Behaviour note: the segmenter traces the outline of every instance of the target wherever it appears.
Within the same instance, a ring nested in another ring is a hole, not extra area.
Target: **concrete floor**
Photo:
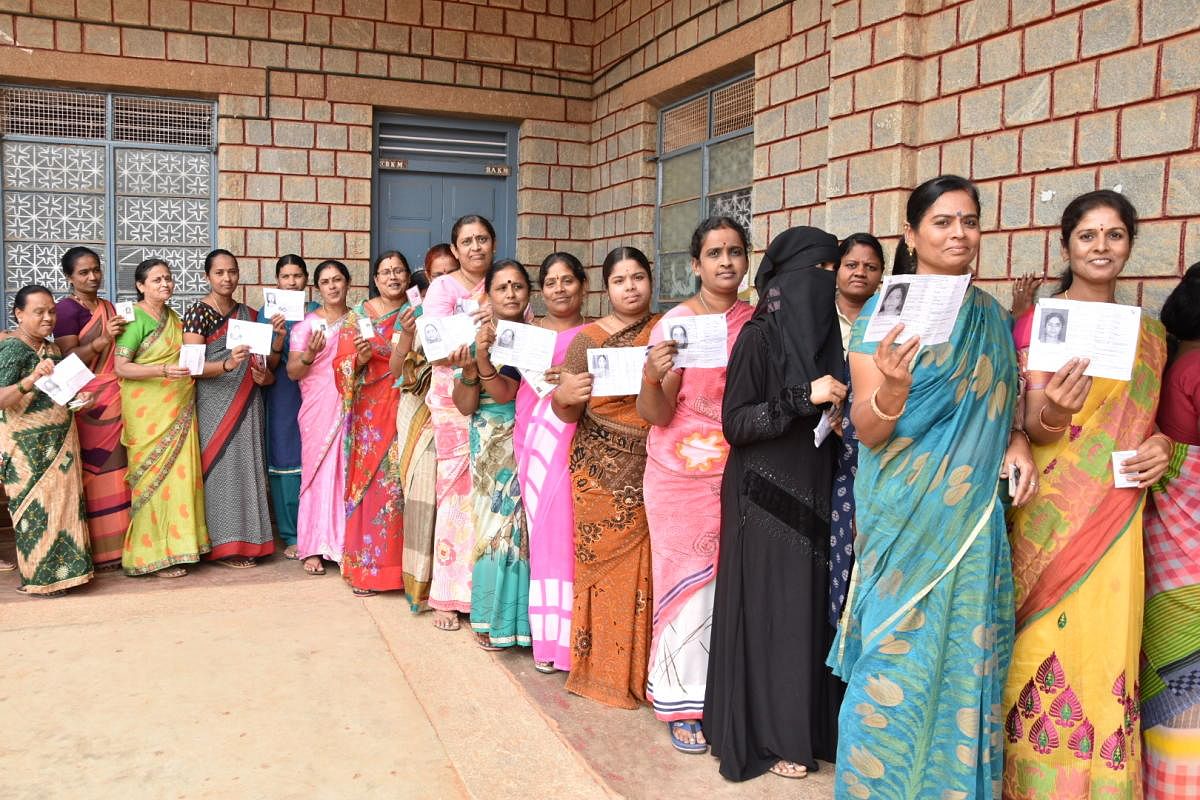
[[[467,629],[451,634],[434,630],[428,616],[414,617],[400,596],[355,599],[333,571],[322,579],[304,575],[296,563],[277,557],[250,571],[203,564],[185,579],[127,578],[118,572],[101,572],[93,582],[61,599],[43,600],[19,596],[15,572],[0,575],[0,797],[13,800],[259,798],[531,798],[538,800],[617,797],[832,798],[832,767],[796,782],[769,775],[738,785],[722,780],[711,757],[678,755],[650,710],[613,710],[565,693],[563,675],[545,676],[533,670],[528,650],[489,654],[476,648]],[[11,543],[3,542],[0,556],[12,560]]]

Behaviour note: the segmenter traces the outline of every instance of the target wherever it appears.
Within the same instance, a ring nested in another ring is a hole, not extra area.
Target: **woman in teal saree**
[[[1002,721],[998,716],[1014,634],[1013,587],[1003,508],[997,492],[1002,466],[1016,462],[1022,471],[1015,501],[1024,502],[1032,494],[1034,477],[1028,443],[1021,432],[1010,432],[1018,377],[1007,312],[988,294],[973,286],[968,289],[949,342],[921,348],[916,336],[896,348],[897,329],[877,345],[862,340],[877,299],[869,301],[855,326],[849,350],[856,394],[852,415],[863,446],[856,483],[857,517],[856,562],[847,605],[828,663],[848,684],[839,719],[836,796],[864,798],[988,798],[999,796],[1002,773]],[[974,186],[960,177],[944,176],[917,187],[907,206],[906,240],[917,249],[917,274],[965,274],[977,252],[979,202]]]

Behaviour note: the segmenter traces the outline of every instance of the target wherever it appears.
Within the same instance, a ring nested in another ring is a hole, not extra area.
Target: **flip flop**
[[[247,569],[256,567],[258,563],[251,558],[241,558],[236,556],[229,558],[215,559],[213,563],[236,569]]]
[[[372,597],[377,594],[377,592],[369,589],[353,588],[352,592],[354,596],[362,598]]]
[[[553,661],[538,661],[534,660],[534,666],[535,670],[543,674],[554,674],[557,670]]]
[[[164,579],[174,579],[184,577],[189,573],[183,567],[175,566],[162,569],[152,573],[156,577]]]
[[[491,644],[491,641],[489,635],[485,633],[476,633],[476,642],[480,649],[490,652],[496,652],[505,649]]]
[[[41,599],[50,599],[64,596],[66,594],[65,590],[59,590],[47,593],[33,593],[28,591],[26,586],[15,587],[15,591],[29,597]]]
[[[304,570],[307,574],[315,576],[321,576],[326,574],[326,569],[319,559],[314,566],[310,566],[307,559],[304,559],[303,566]]]
[[[434,615],[433,624],[436,629],[444,631],[455,631],[460,630],[461,626],[456,613],[453,618],[448,620],[445,618],[437,616],[436,610]]]
[[[7,561],[3,559],[0,559],[0,572],[7,572],[16,570],[17,568],[16,564]]]
[[[701,733],[701,723],[694,721],[672,721],[667,723],[673,746],[681,752],[689,754],[702,754],[708,751],[708,743],[688,742],[677,737],[677,731],[681,728],[694,735]]]
[[[284,558],[290,560],[297,560],[298,556],[297,552],[299,547],[296,545],[288,545],[284,550]]]
[[[781,759],[769,769],[771,773],[784,778],[791,779],[800,779],[808,776],[807,768],[803,765]],[[783,764],[790,764],[798,769],[798,771],[791,771],[782,767]]]

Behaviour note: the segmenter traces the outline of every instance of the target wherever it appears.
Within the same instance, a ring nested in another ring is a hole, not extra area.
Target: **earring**
[[[907,248],[908,254],[910,260],[915,262],[916,258],[916,253],[915,248],[910,244]]]

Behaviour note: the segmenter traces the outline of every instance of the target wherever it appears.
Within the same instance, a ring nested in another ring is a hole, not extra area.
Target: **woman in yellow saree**
[[[195,384],[187,368],[177,366],[184,333],[179,315],[165,304],[173,293],[174,281],[168,264],[160,259],[146,259],[134,271],[139,300],[135,308],[136,317],[117,339],[116,372],[121,381],[122,416],[124,424],[123,441],[129,456],[129,483],[132,491],[131,524],[126,537],[122,565],[128,575],[156,573],[159,577],[172,578],[187,575],[181,564],[196,562],[211,549],[204,514],[204,492],[194,400]]]
[[[1147,488],[1160,478],[1167,466],[1171,443],[1154,426],[1166,349],[1161,323],[1144,315],[1130,382],[1084,376],[1087,359],[1073,359],[1055,374],[1024,370],[1032,329],[1032,310],[1019,319],[1013,332],[1023,373],[1024,420],[1042,487],[1035,501],[1013,513],[1010,523],[1018,632],[1004,695],[1005,743],[1004,797],[1065,799],[1097,797],[1132,798],[1141,797],[1139,656],[1144,598],[1142,514]],[[1075,301],[1113,302],[1116,280],[1129,256],[1136,231],[1136,212],[1127,199],[1113,191],[1082,194],[1064,209],[1061,232],[1063,255],[1070,263],[1058,297]],[[1138,488],[1114,488],[1111,453],[1136,449],[1137,456],[1124,460],[1122,470]]]

